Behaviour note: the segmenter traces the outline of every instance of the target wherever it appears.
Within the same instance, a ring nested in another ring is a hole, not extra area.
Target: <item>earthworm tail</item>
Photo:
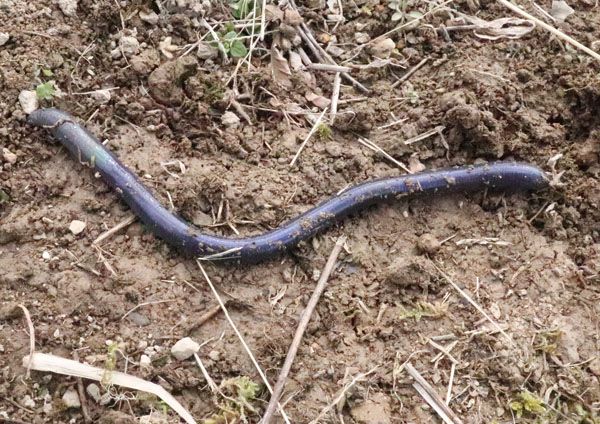
[[[333,225],[342,218],[369,205],[410,195],[427,195],[474,191],[486,188],[511,191],[538,189],[548,184],[543,171],[532,165],[510,162],[500,162],[484,165],[451,168],[395,177],[372,180],[352,187],[330,198],[276,229],[259,235],[241,238],[227,238],[204,234],[196,227],[186,222],[163,207],[151,193],[128,168],[121,163],[100,141],[81,126],[66,112],[52,108],[36,110],[28,118],[29,124],[50,129],[52,133],[71,153],[79,162],[85,162],[98,171],[108,185],[116,190],[133,211],[151,231],[171,245],[192,256],[199,256],[224,254],[227,258],[234,258],[246,262],[259,262],[273,257]]]

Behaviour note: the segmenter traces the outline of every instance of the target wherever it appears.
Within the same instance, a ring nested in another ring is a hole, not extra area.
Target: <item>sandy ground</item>
[[[381,43],[364,44],[400,24],[386,1],[342,1],[344,21],[336,25],[331,16],[340,15],[336,2],[298,1],[299,15],[270,13],[265,40],[256,42],[251,61],[237,68],[231,42],[225,63],[214,45],[197,41],[208,33],[203,18],[223,37],[229,23],[242,24],[230,3],[176,2],[80,0],[70,17],[67,2],[1,0],[1,31],[11,36],[0,50],[0,250],[0,419],[18,423],[85,422],[81,407],[67,408],[62,396],[78,388],[76,379],[36,371],[27,379],[21,360],[29,351],[29,337],[19,304],[26,305],[34,322],[36,350],[138,375],[166,387],[201,423],[258,422],[269,398],[262,381],[222,312],[202,320],[218,304],[195,264],[150,234],[137,222],[94,247],[96,237],[130,216],[128,208],[89,169],[79,165],[47,133],[27,127],[18,94],[53,80],[57,90],[40,105],[61,107],[79,118],[152,188],[159,199],[208,232],[229,236],[255,234],[274,227],[349,185],[373,178],[405,173],[396,164],[358,142],[364,136],[413,170],[504,159],[531,162],[552,172],[547,160],[562,153],[555,167],[564,186],[529,194],[480,193],[432,199],[407,199],[361,212],[275,261],[251,266],[211,263],[205,266],[240,331],[271,383],[275,383],[301,313],[336,239],[345,234],[349,240],[308,327],[284,392],[285,410],[292,422],[309,423],[343,391],[343,397],[320,422],[365,423],[411,423],[442,422],[414,388],[403,364],[408,360],[445,399],[450,383],[449,406],[465,423],[597,423],[600,404],[599,274],[600,270],[600,84],[597,61],[537,29],[517,39],[484,40],[470,30],[434,30],[456,25],[457,11],[489,21],[515,15],[492,1],[455,1]],[[351,74],[371,91],[367,95],[343,80],[335,122],[325,121],[303,150],[295,166],[288,165],[311,128],[308,117],[316,118],[332,96],[334,74],[297,65],[298,45],[317,61],[296,32],[300,17],[339,64],[370,65]],[[92,422],[179,422],[176,414],[155,398],[99,384],[99,400],[88,392],[82,401]],[[557,27],[591,47],[600,41],[600,11],[591,0],[570,1],[575,12]],[[203,344],[198,354],[211,377],[235,402],[213,394],[194,360],[177,361],[170,353],[171,346],[186,335]],[[440,5],[407,1],[404,20]],[[251,27],[237,30],[246,49],[253,41]],[[405,81],[392,85],[425,58],[429,60]],[[76,236],[68,228],[74,219],[87,223]],[[430,131],[432,135],[408,144],[403,142]],[[349,388],[343,390],[356,376],[371,371]],[[139,366],[143,354],[152,360],[148,367]]]

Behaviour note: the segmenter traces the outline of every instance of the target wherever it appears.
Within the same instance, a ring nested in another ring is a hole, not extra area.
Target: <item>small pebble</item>
[[[80,408],[81,406],[80,400],[78,394],[75,389],[71,388],[66,391],[62,397],[62,401],[63,401],[67,409],[72,408]]]
[[[17,159],[17,155],[13,153],[9,150],[7,148],[3,148],[2,151],[2,155],[4,160],[9,163],[12,164],[16,163]]]
[[[6,44],[10,38],[10,36],[9,34],[4,32],[0,32],[0,46],[2,46]]]
[[[91,96],[94,101],[99,104],[105,104],[109,102],[111,98],[111,95],[110,90],[96,90],[91,93]]]
[[[69,16],[75,16],[77,9],[78,1],[76,0],[59,0],[58,3],[59,8],[60,8],[64,15]]]
[[[214,58],[218,56],[218,49],[209,43],[204,42],[200,42],[197,48],[197,57],[201,59],[210,59]]]
[[[421,253],[428,254],[432,255],[439,251],[441,244],[433,235],[429,233],[425,233],[418,238],[417,244],[417,248]]]
[[[93,383],[87,386],[86,391],[89,396],[97,403],[99,403],[101,399],[101,394],[99,386]]]
[[[140,10],[139,15],[140,19],[145,22],[151,25],[155,25],[157,24],[159,20],[159,16],[153,11],[146,13]]]
[[[240,118],[234,113],[230,111],[226,111],[222,116],[221,119],[223,125],[227,127],[236,127],[238,126],[240,122]]]
[[[375,42],[371,45],[369,50],[371,54],[379,58],[388,58],[396,47],[395,43],[392,39],[388,38],[383,39]]]
[[[70,223],[69,230],[73,233],[71,234],[77,235],[84,231],[86,227],[86,223],[82,221],[78,220],[74,220]]]
[[[135,55],[139,52],[140,48],[139,41],[135,37],[131,36],[123,36],[120,40],[120,46],[123,54],[128,57]]]
[[[47,260],[51,259],[51,254],[47,251],[43,251],[42,254],[42,258],[45,260]]]
[[[31,395],[25,395],[20,401],[19,403],[23,406],[29,408],[35,408],[36,405],[34,400],[29,396]]]
[[[38,109],[39,105],[38,99],[35,91],[25,90],[20,92],[18,98],[19,102],[23,110],[27,115]]]
[[[151,366],[151,359],[148,355],[142,354],[140,357],[139,364],[141,368],[150,368]]]
[[[135,312],[131,312],[127,317],[128,320],[140,327],[146,326],[150,324],[150,319],[148,318],[144,315],[140,313]]]
[[[211,350],[208,355],[211,360],[215,361],[219,361],[220,359],[220,352],[216,350]]]
[[[184,360],[190,358],[193,354],[198,352],[200,348],[200,345],[187,336],[174,344],[171,349],[171,352],[174,357],[179,360]]]
[[[356,32],[355,35],[355,39],[356,43],[360,44],[364,44],[370,41],[371,38],[370,37],[368,33],[358,32]]]
[[[47,415],[49,415],[52,413],[53,409],[52,403],[45,403],[42,408],[42,412]]]

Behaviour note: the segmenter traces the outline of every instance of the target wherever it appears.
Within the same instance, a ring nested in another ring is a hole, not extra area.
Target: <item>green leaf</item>
[[[423,17],[423,15],[421,12],[417,11],[412,11],[408,13],[407,16],[411,18],[411,20],[419,19]]]
[[[51,69],[43,69],[42,72],[43,75],[47,77],[50,77],[54,75]]]
[[[247,49],[243,42],[239,41],[241,40],[237,40],[232,43],[230,50],[230,53],[232,57],[238,57],[236,58],[245,57],[247,53]]]
[[[237,38],[237,33],[234,31],[229,31],[223,36],[223,40],[225,41],[229,41],[233,40]]]
[[[43,100],[52,99],[56,91],[55,84],[54,86],[54,81],[51,81],[44,83],[37,86],[35,91],[38,98],[38,99]]]
[[[0,204],[2,204],[8,202],[10,199],[10,197],[4,190],[0,189]]]

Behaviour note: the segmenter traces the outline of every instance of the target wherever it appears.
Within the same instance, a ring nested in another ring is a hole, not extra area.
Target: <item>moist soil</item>
[[[441,3],[405,2],[405,14],[394,22],[389,4],[370,0],[342,2],[344,19],[336,23],[338,2],[298,1],[298,14],[269,9],[265,39],[255,43],[251,59],[239,65],[232,44],[225,60],[212,43],[203,19],[221,35],[242,23],[227,2],[80,0],[72,13],[68,2],[1,0],[1,31],[11,37],[0,49],[0,421],[20,423],[115,422],[179,422],[179,417],[157,398],[83,379],[83,408],[65,402],[63,395],[79,388],[75,378],[33,370],[29,378],[22,358],[30,353],[30,334],[20,304],[28,309],[35,329],[35,350],[139,376],[165,387],[200,423],[259,422],[269,397],[264,384],[222,311],[205,318],[219,304],[197,266],[136,222],[95,245],[94,239],[132,215],[127,207],[90,169],[78,163],[47,132],[27,126],[18,93],[46,84],[57,88],[39,103],[67,110],[109,146],[167,206],[208,233],[229,236],[258,234],[273,228],[350,185],[371,179],[405,174],[394,162],[357,141],[365,137],[412,171],[501,160],[527,161],[554,175],[558,185],[535,193],[480,193],[416,199],[406,198],[357,213],[276,260],[254,265],[204,261],[205,270],[226,304],[229,314],[272,385],[276,380],[301,314],[338,236],[349,238],[303,338],[282,398],[289,421],[359,423],[421,423],[442,421],[414,387],[404,365],[408,360],[444,399],[451,383],[448,405],[464,423],[555,422],[599,423],[600,375],[599,301],[600,297],[600,87],[599,62],[538,28],[516,39],[484,40],[471,29],[454,29],[458,12],[490,21],[515,15],[494,1],[457,1],[386,37],[392,41],[365,43]],[[299,46],[315,62],[319,61],[296,33],[300,18],[340,65],[356,66],[350,74],[371,91],[364,93],[343,79],[334,123],[328,113],[292,167],[290,162],[333,93],[335,73],[306,68],[297,62]],[[600,44],[600,11],[592,0],[572,0],[574,13],[556,27],[594,49]],[[208,374],[230,399],[212,391],[194,359],[179,361],[169,353],[173,343],[188,336],[202,345],[197,353]],[[247,49],[253,40],[251,27],[237,29]],[[75,235],[69,228],[73,220],[86,222],[84,230]],[[429,59],[404,81],[395,82],[424,59]],[[539,4],[550,11],[549,0]]]

